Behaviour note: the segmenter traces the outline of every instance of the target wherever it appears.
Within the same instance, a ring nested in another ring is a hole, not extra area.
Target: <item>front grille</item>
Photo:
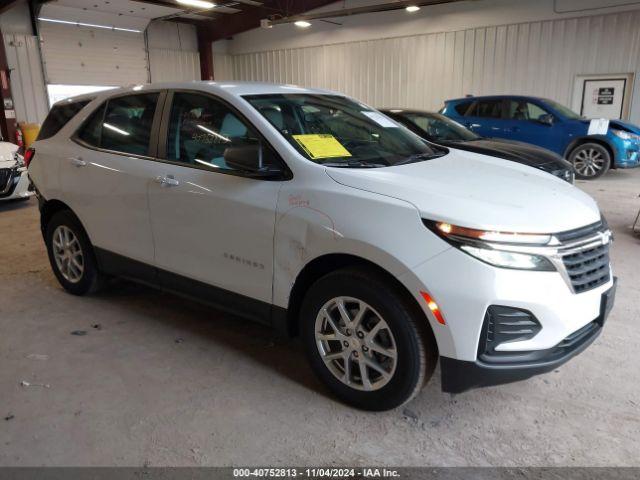
[[[7,187],[7,185],[9,182],[12,176],[11,174],[12,170],[10,169],[0,169],[0,192],[4,191]]]
[[[568,255],[562,257],[563,262],[575,293],[581,293],[598,287],[607,283],[610,279],[609,243],[604,245],[600,245]]]

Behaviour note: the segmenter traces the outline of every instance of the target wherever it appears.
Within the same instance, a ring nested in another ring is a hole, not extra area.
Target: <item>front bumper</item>
[[[614,141],[615,155],[615,168],[632,168],[640,166],[640,144],[633,140],[625,140],[617,139]]]
[[[474,362],[458,360],[444,356],[440,358],[442,383],[442,390],[449,393],[460,393],[473,388],[496,385],[527,379],[533,376],[553,370],[584,350],[599,336],[615,300],[616,283],[615,278],[613,286],[602,295],[599,316],[591,322],[571,334],[558,344],[550,349],[524,352],[515,352],[496,361],[478,360]]]
[[[20,168],[16,169],[10,169],[6,174],[2,175],[0,187],[0,201],[7,200],[11,200],[25,198],[32,196],[34,192],[30,191],[28,173],[26,168]]]

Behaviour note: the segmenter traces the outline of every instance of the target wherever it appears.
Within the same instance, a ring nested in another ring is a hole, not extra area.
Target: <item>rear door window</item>
[[[43,123],[38,136],[36,140],[42,140],[47,139],[55,135],[81,110],[93,100],[91,99],[87,99],[77,101],[65,102],[54,105]]]
[[[92,115],[79,131],[77,135],[78,139],[91,146],[121,153],[145,156],[149,154],[152,127],[159,93],[149,93],[118,97],[108,101]]]
[[[100,141],[105,109],[106,109],[106,103],[105,103],[93,113],[81,128],[76,137],[91,146],[96,147],[100,147]]]
[[[151,93],[114,98],[116,99],[109,100],[102,127],[101,147],[108,150],[137,155],[148,155],[151,131],[159,93]]]
[[[472,116],[475,116],[485,118],[499,119],[502,118],[502,108],[503,104],[502,100],[496,99],[498,100],[484,100],[478,101]]]

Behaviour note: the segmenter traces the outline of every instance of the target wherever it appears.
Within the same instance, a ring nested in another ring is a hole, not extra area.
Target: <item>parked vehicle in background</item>
[[[73,114],[33,145],[28,171],[38,192],[42,230],[54,275],[69,293],[83,295],[97,290],[107,275],[121,276],[177,292],[300,336],[313,370],[335,395],[358,408],[381,410],[399,406],[418,393],[440,359],[443,390],[450,392],[522,379],[554,369],[586,348],[600,333],[614,300],[615,284],[609,261],[610,231],[594,200],[581,190],[536,169],[470,152],[430,144],[383,114],[351,98],[328,91],[274,84],[193,82],[140,86],[73,99],[66,105]]]
[[[427,140],[441,145],[487,155],[512,161],[540,169],[573,184],[574,180],[574,170],[571,164],[553,152],[530,144],[502,139],[491,139],[482,137],[442,114],[418,110],[404,109],[383,109],[382,112],[405,126],[418,135]]]
[[[503,96],[468,97],[446,101],[441,113],[459,122],[479,135],[485,137],[510,139],[537,145],[557,153],[571,162],[574,166],[577,178],[586,179],[598,178],[611,168],[628,168],[640,166],[640,127],[620,120],[613,120],[601,131],[589,133],[591,121],[583,118],[568,108],[552,100],[535,97]]]
[[[12,143],[0,141],[0,201],[11,200],[26,200],[34,194],[29,189],[29,182],[27,170],[24,163],[22,155],[18,153],[19,147]]]

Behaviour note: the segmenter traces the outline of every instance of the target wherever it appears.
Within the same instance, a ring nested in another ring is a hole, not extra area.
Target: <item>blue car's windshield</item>
[[[563,116],[571,120],[575,120],[583,118],[578,114],[561,104],[552,100],[547,99],[545,102]]]

